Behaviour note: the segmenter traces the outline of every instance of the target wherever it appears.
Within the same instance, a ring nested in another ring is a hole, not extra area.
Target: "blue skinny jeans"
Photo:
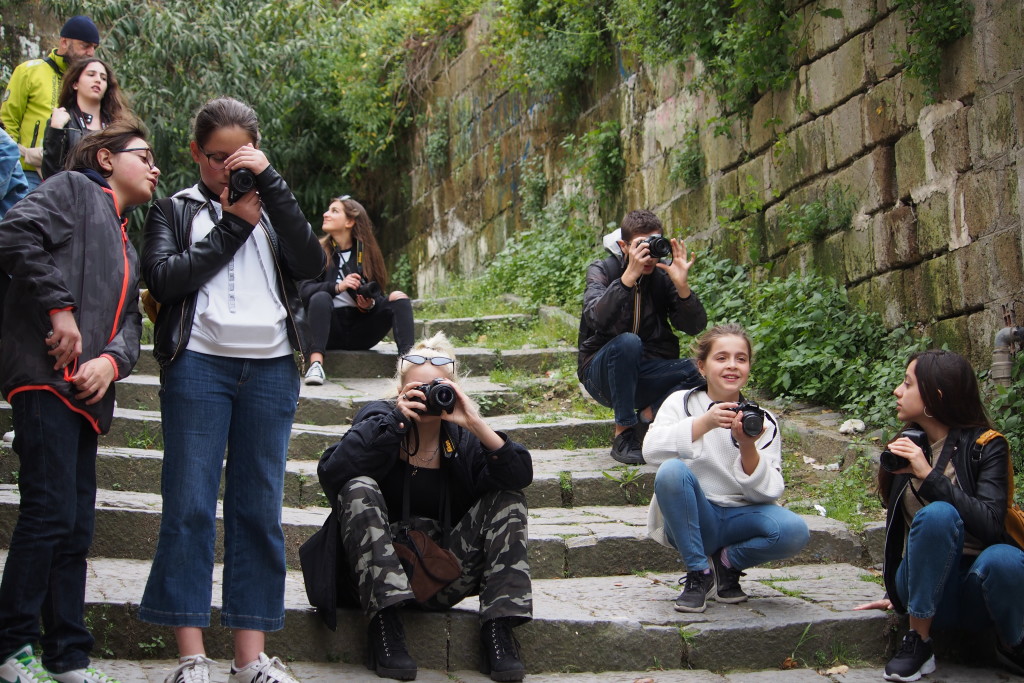
[[[1024,574],[1024,551],[1006,543],[988,546],[975,558],[963,555],[964,525],[957,509],[947,502],[930,502],[914,516],[909,532],[905,554],[896,573],[896,590],[910,615],[923,619],[934,618],[933,629],[957,628],[977,631],[993,626],[1000,638],[1009,646],[1018,645],[1024,638],[1024,595],[1019,588]]]
[[[800,516],[776,504],[756,504],[737,507],[718,506],[707,500],[696,477],[683,460],[676,458],[662,463],[655,477],[655,495],[665,521],[666,533],[671,544],[678,550],[688,571],[708,569],[708,556],[726,547],[730,566],[739,570],[790,557],[799,552],[809,541],[809,528]]]

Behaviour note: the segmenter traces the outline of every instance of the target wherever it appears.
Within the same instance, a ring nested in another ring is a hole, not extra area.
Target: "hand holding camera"
[[[921,479],[925,478],[931,469],[931,451],[927,434],[921,429],[905,429],[900,434],[879,456],[879,463],[881,468],[890,473],[901,472],[909,468],[914,477]]]

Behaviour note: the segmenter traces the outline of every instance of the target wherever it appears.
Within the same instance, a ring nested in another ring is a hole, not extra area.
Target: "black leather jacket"
[[[1012,543],[1005,532],[1004,523],[1007,506],[1008,486],[1008,443],[1002,436],[995,438],[979,449],[975,445],[976,439],[987,430],[983,428],[952,429],[947,436],[941,456],[948,453],[956,473],[957,486],[936,467],[922,482],[918,490],[921,497],[930,502],[943,501],[955,506],[964,524],[964,530],[986,546],[1002,543]],[[902,560],[907,530],[902,509],[901,498],[907,491],[910,475],[902,474],[893,478],[888,503],[883,575],[888,597],[897,613],[906,613],[906,606],[901,603],[895,587],[896,572]]]
[[[195,310],[198,290],[225,265],[245,242],[255,227],[225,211],[207,237],[191,244],[191,232],[194,216],[207,205],[186,197],[156,201],[146,217],[142,255],[142,274],[152,295],[161,305],[155,327],[154,354],[161,366],[168,366],[189,342]],[[269,225],[263,221],[273,246],[278,277],[279,293],[288,310],[288,335],[293,348],[300,353],[304,371],[309,336],[304,307],[298,295],[295,282],[300,279],[317,278],[325,271],[325,254],[285,181],[271,165],[256,177],[257,187]]]
[[[619,334],[630,332],[638,335],[643,341],[644,358],[666,359],[673,360],[679,358],[679,342],[672,330],[672,326],[689,335],[698,334],[707,325],[707,315],[697,293],[692,291],[688,298],[681,299],[668,275],[661,268],[641,277],[633,288],[626,288],[620,281],[627,265],[621,255],[611,255],[604,259],[594,262],[588,267],[578,340],[578,373],[580,381],[585,381],[585,370],[594,354]]]

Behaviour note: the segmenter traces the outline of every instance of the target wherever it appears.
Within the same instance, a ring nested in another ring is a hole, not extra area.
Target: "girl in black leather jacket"
[[[1002,662],[1018,673],[1024,673],[1024,597],[1018,587],[1024,572],[1024,553],[1011,542],[1004,529],[1008,492],[1008,447],[1005,438],[992,429],[983,408],[975,373],[966,359],[953,352],[934,350],[911,355],[904,381],[894,390],[898,417],[909,427],[887,447],[879,473],[879,492],[888,509],[884,572],[887,597],[856,609],[892,609],[909,615],[910,629],[896,655],[885,667],[885,680],[912,681],[936,669],[930,634],[932,629],[953,627],[979,630],[993,626],[999,638],[998,651]]]
[[[197,184],[155,204],[146,219],[142,270],[151,294],[161,305],[155,328],[155,354],[161,363],[161,405],[164,452],[162,479],[163,505],[159,543],[138,615],[145,621],[174,627],[181,660],[169,683],[210,680],[202,629],[209,625],[218,495],[222,469],[225,473],[223,517],[225,551],[221,623],[234,631],[234,653],[230,683],[250,683],[254,680],[295,683],[278,659],[264,655],[265,632],[283,628],[285,568],[284,537],[280,519],[286,456],[299,388],[299,372],[292,354],[303,353],[304,328],[294,280],[316,277],[324,270],[324,254],[289,188],[259,148],[260,137],[255,111],[235,99],[222,98],[209,101],[196,115],[190,148],[201,178]],[[230,178],[244,172],[252,174],[254,189],[241,194],[229,190]]]

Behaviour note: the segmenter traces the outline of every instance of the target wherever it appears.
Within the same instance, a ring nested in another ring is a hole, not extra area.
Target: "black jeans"
[[[307,308],[307,316],[311,331],[310,351],[323,353],[327,350],[368,350],[383,339],[392,330],[399,354],[405,354],[413,345],[414,334],[412,306],[410,299],[381,300],[368,312],[362,313],[354,307],[334,308],[332,296],[326,292],[317,292],[310,298]]]
[[[86,560],[93,536],[95,512],[97,435],[85,418],[71,411],[59,397],[46,390],[31,390],[15,394],[11,400],[15,433],[14,448],[19,457],[20,510],[0,585],[0,658],[5,658],[26,644],[42,643],[44,666],[54,674],[87,667],[94,640],[84,623]],[[40,638],[40,616],[44,631]]]

